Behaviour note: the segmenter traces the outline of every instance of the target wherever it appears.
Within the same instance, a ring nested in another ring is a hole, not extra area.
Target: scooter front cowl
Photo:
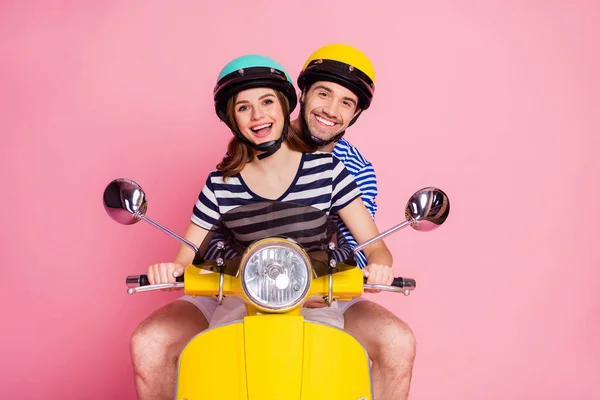
[[[362,345],[350,334],[329,325],[306,321],[302,316],[280,315],[247,316],[241,321],[211,329],[197,335],[183,350],[179,362],[176,400],[210,399],[261,400],[372,399],[368,356]]]

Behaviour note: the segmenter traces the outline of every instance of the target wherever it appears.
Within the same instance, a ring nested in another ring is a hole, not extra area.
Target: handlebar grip
[[[392,286],[394,286],[402,288],[406,288],[415,289],[416,287],[416,281],[413,279],[399,277],[395,277],[392,283]]]
[[[416,288],[416,281],[413,279],[399,277],[395,277],[391,285],[392,286],[401,288],[414,289]],[[365,276],[364,281],[365,285],[367,283],[367,279]]]
[[[143,274],[144,275],[136,275],[128,276],[126,279],[126,284],[131,285],[145,286],[150,285],[147,275]],[[183,275],[176,278],[176,282],[184,282],[184,280]]]

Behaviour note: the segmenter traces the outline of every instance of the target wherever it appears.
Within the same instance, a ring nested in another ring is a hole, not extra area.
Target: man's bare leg
[[[372,375],[374,396],[374,400],[402,400],[407,399],[411,380],[413,363],[416,351],[416,344],[414,335],[409,326],[383,307],[370,301],[363,301],[352,304],[344,314],[345,324],[345,330],[353,334],[366,348],[373,363],[371,371]]]

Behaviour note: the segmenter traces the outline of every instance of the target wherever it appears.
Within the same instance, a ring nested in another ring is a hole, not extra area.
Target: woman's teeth
[[[257,132],[265,128],[270,128],[272,124],[264,124],[259,126],[257,126],[250,129],[254,132]]]

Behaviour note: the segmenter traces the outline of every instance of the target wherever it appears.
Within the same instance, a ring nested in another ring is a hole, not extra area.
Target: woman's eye
[[[238,112],[245,111],[247,108],[247,106],[243,105],[244,106],[240,106],[238,109]]]
[[[268,105],[269,105],[273,103],[273,100],[270,99],[266,99],[263,104]]]

